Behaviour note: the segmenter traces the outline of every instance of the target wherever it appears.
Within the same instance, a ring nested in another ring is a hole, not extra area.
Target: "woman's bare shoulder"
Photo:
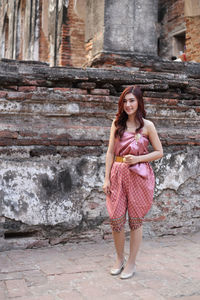
[[[116,130],[116,126],[115,123],[116,119],[113,119],[112,124],[111,126],[115,128]]]
[[[144,120],[144,126],[147,126],[149,128],[150,127],[154,127],[154,123],[151,121],[146,119],[142,119]]]
[[[155,128],[154,123],[152,121],[145,119],[143,119],[144,121],[143,133],[149,135],[150,131]]]

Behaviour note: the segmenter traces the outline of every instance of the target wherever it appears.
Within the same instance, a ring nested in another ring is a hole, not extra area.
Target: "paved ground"
[[[47,248],[5,251],[0,253],[0,300],[8,299],[31,300],[79,300],[83,299],[88,300],[99,299],[112,300],[116,299],[125,300],[159,300],[166,299],[170,300],[174,299],[187,300],[200,300],[200,232],[191,235],[171,236],[147,239],[143,240],[137,260],[137,271],[132,279],[122,280],[118,276],[114,277],[109,274],[109,270],[114,260],[114,253],[113,242],[101,240],[97,242],[78,243],[59,245]],[[128,253],[128,239],[126,242],[126,253]]]

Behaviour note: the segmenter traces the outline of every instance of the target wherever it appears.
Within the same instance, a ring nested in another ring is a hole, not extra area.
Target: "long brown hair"
[[[137,133],[144,125],[143,117],[144,119],[146,116],[146,112],[144,108],[144,104],[142,91],[141,91],[140,87],[136,86],[129,86],[131,87],[127,87],[122,93],[119,99],[118,106],[118,111],[116,115],[116,119],[114,123],[116,127],[115,136],[115,137],[119,137],[121,138],[123,134],[127,127],[126,126],[126,121],[128,120],[128,116],[126,112],[124,110],[124,99],[127,94],[131,93],[136,97],[138,104],[138,108],[136,114],[136,122],[137,120],[140,125],[136,130]]]

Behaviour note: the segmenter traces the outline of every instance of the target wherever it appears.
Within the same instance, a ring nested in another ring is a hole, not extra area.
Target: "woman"
[[[142,223],[153,202],[153,197],[155,181],[154,174],[149,162],[159,159],[163,156],[163,151],[161,143],[154,125],[151,121],[145,119],[146,115],[141,88],[132,86],[125,89],[121,94],[118,105],[118,112],[115,119],[112,123],[110,134],[109,144],[106,156],[106,166],[105,179],[103,189],[106,195],[106,204],[109,215],[117,257],[114,265],[110,272],[113,276],[121,273],[120,279],[125,279],[130,278],[135,272],[135,264],[136,258],[142,238]],[[128,210],[130,233],[130,253],[126,265],[124,258],[124,246],[125,240],[124,225],[126,221],[126,211]],[[154,150],[149,154],[147,148],[150,140]]]

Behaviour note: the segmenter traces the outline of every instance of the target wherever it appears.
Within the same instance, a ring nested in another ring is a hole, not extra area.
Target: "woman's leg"
[[[120,232],[112,231],[112,233],[114,241],[116,252],[117,256],[116,261],[113,267],[117,269],[121,267],[121,265],[124,260],[124,249],[125,239],[124,226]]]
[[[133,271],[134,265],[136,261],[136,257],[142,240],[142,235],[143,229],[142,224],[139,228],[130,231],[130,252],[128,260],[125,268],[123,272],[126,273],[130,273]]]

